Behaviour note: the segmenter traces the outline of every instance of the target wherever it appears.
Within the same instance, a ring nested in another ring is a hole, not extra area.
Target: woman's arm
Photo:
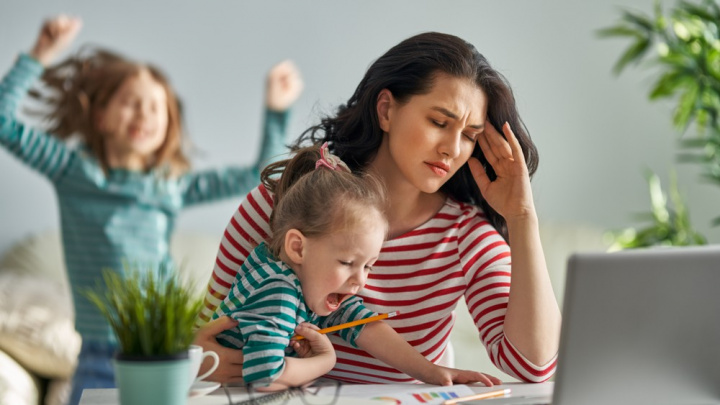
[[[509,241],[512,251],[512,282],[505,320],[505,335],[528,360],[539,366],[546,365],[554,360],[558,351],[561,316],[549,277],[540,240],[537,217],[533,212],[526,217],[517,217],[508,220]]]
[[[447,386],[457,382],[462,384],[479,382],[489,386],[502,383],[499,379],[479,372],[449,368],[436,365],[429,361],[418,352],[386,323],[381,321],[377,321],[366,325],[364,329],[356,340],[358,346],[376,358],[420,381],[431,384]]]
[[[528,172],[521,148],[507,122],[503,127],[505,138],[489,124],[478,139],[482,151],[498,176],[494,181],[490,180],[477,159],[472,158],[469,162],[470,168],[483,196],[493,208],[505,218],[509,233],[509,242],[512,253],[512,271],[511,286],[504,321],[504,336],[513,344],[508,350],[516,349],[528,361],[543,368],[552,363],[558,351],[561,316],[551,285],[540,241],[537,221]]]

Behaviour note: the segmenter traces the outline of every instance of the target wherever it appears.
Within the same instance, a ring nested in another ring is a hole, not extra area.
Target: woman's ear
[[[378,95],[377,100],[377,113],[380,126],[382,130],[386,133],[390,131],[390,109],[394,103],[394,99],[392,93],[387,89],[382,89]]]
[[[284,246],[283,246],[285,253],[290,261],[297,264],[302,264],[304,257],[304,251],[305,243],[306,239],[302,233],[302,232],[296,229],[291,229],[286,232],[284,240]]]

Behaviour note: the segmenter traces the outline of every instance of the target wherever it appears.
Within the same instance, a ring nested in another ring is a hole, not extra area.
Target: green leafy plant
[[[629,39],[631,43],[616,62],[613,71],[618,74],[631,64],[637,65],[644,61],[648,67],[657,69],[657,77],[648,96],[650,100],[671,99],[677,102],[672,119],[673,126],[683,135],[679,141],[678,161],[697,163],[703,167],[703,179],[720,186],[720,5],[714,0],[702,0],[697,4],[682,0],[665,14],[659,1],[655,2],[654,15],[650,16],[639,12],[623,11],[619,22],[615,25],[598,31],[599,37],[620,37]],[[667,239],[662,238],[664,226],[658,226],[656,235],[649,237],[650,229],[634,233],[639,239],[627,246],[642,245],[654,239],[659,244],[681,243],[672,237],[672,232],[666,234]],[[711,221],[715,225],[720,225],[720,216]],[[688,240],[700,242],[706,239],[693,237]],[[694,132],[695,136],[688,136],[688,132]],[[650,183],[651,193],[654,186]]]
[[[617,232],[609,232],[607,235],[612,243],[609,250],[613,251],[618,250],[663,245],[685,246],[706,244],[706,239],[692,228],[686,206],[678,190],[676,176],[671,176],[669,193],[670,202],[663,191],[660,180],[656,174],[648,170],[646,177],[649,188],[651,201],[651,212],[641,215],[639,219],[651,221],[651,225],[639,230],[630,228]]]
[[[85,291],[85,296],[97,307],[107,320],[117,337],[121,354],[128,356],[159,356],[176,354],[188,349],[194,338],[193,326],[202,305],[202,298],[197,296],[191,286],[182,284],[177,275],[167,267],[161,266],[158,270],[152,268],[142,273],[137,267],[126,270],[125,277],[111,270],[103,270],[103,282],[98,284],[97,288]]]

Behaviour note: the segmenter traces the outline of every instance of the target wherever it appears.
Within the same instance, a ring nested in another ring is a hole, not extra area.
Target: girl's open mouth
[[[326,306],[328,310],[333,311],[337,310],[340,306],[342,302],[351,296],[350,294],[331,293],[327,296],[326,301]]]

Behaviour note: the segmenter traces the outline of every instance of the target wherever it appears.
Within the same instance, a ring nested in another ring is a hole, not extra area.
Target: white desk
[[[477,402],[488,405],[515,404],[522,403],[527,404],[543,402],[534,400],[538,398],[548,398],[552,395],[553,385],[552,381],[538,384],[508,383],[504,385],[489,388],[482,386],[470,386],[472,390],[479,393],[497,389],[508,388],[512,389],[512,397],[525,397],[521,400],[510,398],[501,398]],[[371,385],[349,385],[342,385],[340,396],[354,396],[358,393],[367,392],[374,396],[392,393],[403,389],[408,390],[421,389],[425,387],[435,387],[428,385],[397,385],[393,384]],[[83,394],[79,405],[119,405],[117,389],[86,389]],[[227,405],[227,397],[221,388],[205,396],[188,399],[188,405]],[[240,401],[248,398],[243,388],[231,388],[233,401]],[[367,402],[372,405],[372,400]],[[339,400],[338,405],[341,405]]]

